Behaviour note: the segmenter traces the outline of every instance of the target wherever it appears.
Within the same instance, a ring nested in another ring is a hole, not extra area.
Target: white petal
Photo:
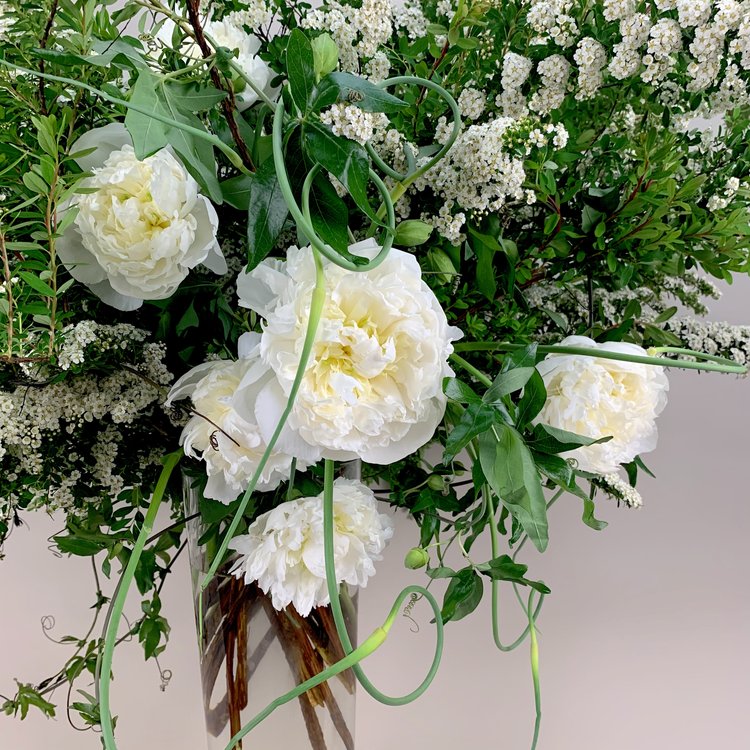
[[[132,138],[122,122],[113,122],[104,126],[90,130],[78,138],[71,146],[70,153],[74,154],[80,151],[96,148],[93,152],[86,156],[75,158],[76,162],[84,172],[89,172],[96,168],[101,167],[108,157],[114,151],[119,150],[125,145],[132,145]]]

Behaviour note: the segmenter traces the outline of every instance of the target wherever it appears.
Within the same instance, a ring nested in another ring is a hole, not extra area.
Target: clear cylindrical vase
[[[198,518],[188,522],[188,542],[195,600],[200,638],[201,677],[208,750],[224,750],[230,738],[271,702],[343,657],[344,652],[336,631],[330,607],[315,607],[308,617],[302,617],[291,605],[282,611],[275,610],[270,599],[254,584],[248,585],[228,573],[233,561],[225,563],[201,595],[199,587],[209,566],[205,546],[197,544],[206,529]],[[352,671],[348,670],[278,708],[236,746],[240,750],[354,750],[355,680]],[[346,591],[341,598],[350,638],[356,642],[356,596]],[[186,515],[193,515],[199,510],[201,497],[187,476],[184,483]],[[202,607],[198,606],[198,596],[202,596]]]

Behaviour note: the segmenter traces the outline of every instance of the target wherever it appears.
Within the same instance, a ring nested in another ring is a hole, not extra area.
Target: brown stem
[[[51,31],[58,8],[58,0],[53,0],[42,37],[39,43],[40,49],[45,49],[48,42]],[[46,116],[48,113],[44,92],[44,80],[41,76],[38,81],[38,95],[41,113]],[[43,59],[39,60],[39,72],[45,74],[45,63]]]
[[[228,92],[228,97],[222,100],[221,105],[224,116],[243,163],[248,170],[254,171],[254,167],[250,153],[241,135],[235,118],[236,104],[232,87],[223,85],[219,72],[213,64],[210,68],[210,75],[213,84],[217,89]],[[186,0],[189,21],[195,35],[196,42],[204,58],[210,57],[213,53],[205,37],[199,14],[199,0]]]

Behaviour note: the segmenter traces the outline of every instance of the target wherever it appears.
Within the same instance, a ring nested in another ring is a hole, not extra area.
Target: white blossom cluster
[[[232,25],[240,27],[244,26],[250,31],[255,31],[270,23],[273,17],[273,13],[268,3],[263,0],[244,0],[242,9],[237,11],[232,11],[223,18]]]
[[[668,329],[680,338],[688,348],[714,355],[722,356],[732,359],[740,364],[750,363],[750,326],[742,325],[732,325],[726,322],[705,321],[699,318],[683,316],[669,320],[667,324]]]
[[[461,92],[458,98],[458,103],[463,117],[472,120],[476,120],[480,118],[486,107],[486,97],[484,93],[476,88],[466,87]]]
[[[624,480],[617,473],[611,473],[602,477],[598,484],[604,492],[614,499],[624,502],[627,507],[632,508],[638,508],[642,507],[643,503],[641,495],[634,487]]]
[[[541,80],[541,86],[532,96],[529,102],[529,108],[539,114],[546,114],[557,108],[562,104],[567,91],[567,87],[571,66],[567,59],[561,55],[552,55],[538,62],[537,72]]]
[[[366,112],[355,105],[343,103],[335,103],[328,109],[321,113],[321,121],[329,125],[335,135],[345,137],[363,145],[372,139],[376,124],[382,123],[383,119],[387,120],[383,115]]]
[[[413,41],[426,36],[428,21],[424,14],[419,0],[406,0],[406,2],[394,4],[393,11],[393,23],[396,28],[405,30],[409,39]]]
[[[11,15],[11,7],[5,2],[0,2],[0,41],[7,41],[9,33],[13,25],[14,21],[13,17]]]
[[[539,36],[535,41],[539,43],[545,43],[551,41],[563,48],[572,46],[577,38],[579,32],[576,20],[569,14],[573,4],[571,0],[532,0],[531,6],[527,14],[527,22]]]
[[[581,38],[574,54],[574,61],[578,68],[578,90],[576,94],[576,100],[583,100],[592,98],[603,84],[603,75],[602,71],[606,64],[607,58],[605,49],[601,43],[590,37]]]
[[[502,91],[497,97],[495,103],[502,111],[505,116],[515,118],[525,117],[529,111],[525,95],[522,92],[522,87],[527,80],[533,68],[533,62],[528,58],[513,52],[507,52],[504,57],[502,64],[501,81]]]
[[[487,123],[472,125],[460,134],[453,147],[446,157],[415,183],[415,187],[420,190],[428,188],[444,200],[438,220],[432,223],[441,233],[453,242],[460,241],[461,237],[457,220],[459,215],[449,220],[455,206],[462,213],[469,212],[480,215],[502,209],[509,200],[520,200],[524,198],[523,183],[526,178],[522,160],[508,153],[505,142],[509,132],[516,124],[512,118],[500,117]]]
[[[368,59],[378,55],[381,47],[388,41],[393,31],[394,9],[390,0],[363,0],[360,7],[344,5],[333,0],[322,7],[310,10],[300,21],[301,28],[327,31],[335,41],[339,50],[340,68],[345,71],[357,72],[361,58]],[[410,23],[414,24],[413,17]]]
[[[740,188],[740,180],[736,177],[730,177],[727,181],[722,193],[710,196],[706,205],[708,210],[712,212],[725,209],[733,200]]]
[[[64,328],[58,367],[71,373],[57,382],[47,367],[35,370],[25,367],[30,379],[7,390],[0,390],[0,464],[6,476],[29,476],[34,480],[24,488],[49,509],[61,508],[73,510],[76,498],[73,492],[93,492],[93,499],[102,493],[113,497],[126,486],[122,470],[132,472],[158,459],[143,441],[133,443],[128,434],[142,418],[157,411],[172,377],[164,362],[164,345],[147,342],[145,332],[127,324],[106,326],[88,320]],[[9,479],[0,500],[0,505],[12,506],[18,498]]]
[[[663,80],[673,69],[676,63],[676,53],[682,49],[682,34],[678,23],[672,19],[662,18],[650,30],[646,54],[643,58],[644,69],[641,74],[641,78],[646,82],[657,82]]]

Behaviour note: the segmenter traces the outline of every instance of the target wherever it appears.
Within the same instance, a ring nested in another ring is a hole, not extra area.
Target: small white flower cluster
[[[728,179],[722,194],[716,194],[711,196],[708,200],[706,206],[709,211],[713,212],[727,208],[736,195],[740,187],[740,180],[734,176]]]
[[[636,0],[604,0],[603,9],[603,14],[606,21],[616,21],[630,16],[634,14],[636,9]]]
[[[486,107],[486,97],[483,92],[475,88],[467,87],[462,90],[458,98],[458,103],[463,117],[472,120],[476,120],[480,118]]]
[[[710,19],[712,8],[712,0],[676,0],[676,6],[680,27],[687,29],[705,24]]]
[[[535,41],[541,44],[551,41],[561,47],[569,47],[573,45],[579,33],[576,21],[569,13],[573,4],[571,0],[532,0],[531,6],[527,14],[527,23],[540,35]]]
[[[742,325],[734,325],[724,322],[707,321],[691,317],[686,316],[677,318],[672,318],[667,324],[668,329],[682,340],[688,348],[714,355],[723,356],[732,359],[740,364],[746,364],[750,362],[750,326]]]
[[[75,493],[93,492],[92,501],[102,493],[112,497],[124,488],[123,469],[133,473],[135,456],[144,446],[131,443],[126,434],[141,418],[154,413],[162,399],[162,390],[172,379],[164,361],[164,345],[147,342],[143,331],[127,324],[106,326],[88,320],[64,328],[58,366],[67,371],[88,364],[92,368],[53,383],[46,382],[53,373],[46,368],[26,372],[35,378],[32,385],[19,385],[11,390],[0,390],[0,458],[4,472],[33,478],[26,491],[38,494],[38,501],[51,510],[57,508],[74,509]],[[0,497],[0,503],[13,503],[18,497]],[[68,450],[68,445],[75,445],[76,450]],[[98,369],[100,362],[106,363],[103,369]]]
[[[642,60],[645,67],[641,74],[641,78],[646,82],[659,82],[672,72],[676,62],[676,53],[682,49],[682,34],[678,23],[672,19],[662,18],[650,29],[647,51]]]
[[[426,35],[427,31],[428,20],[425,16],[421,4],[418,0],[406,0],[406,2],[394,4],[393,11],[393,18],[394,28],[403,29],[407,32],[408,38],[412,41],[422,38]]]
[[[541,86],[533,95],[529,102],[529,108],[539,114],[546,114],[559,107],[563,101],[566,93],[568,80],[570,75],[571,65],[562,55],[553,55],[538,62],[537,71],[541,79]]]
[[[542,128],[534,128],[529,133],[525,151],[527,155],[531,154],[533,147],[540,148],[544,148],[550,145],[549,139],[551,135],[551,145],[556,149],[562,149],[567,145],[569,138],[568,131],[562,123],[548,123]]]
[[[634,487],[624,480],[616,473],[611,473],[602,477],[598,484],[604,492],[613,498],[624,503],[628,508],[642,508],[643,502],[641,495]]]
[[[381,124],[384,118],[387,124],[387,118],[381,114],[376,114],[365,111],[355,105],[343,103],[335,103],[328,109],[321,113],[320,117],[322,122],[330,126],[335,135],[344,137],[357,142],[363,145],[373,139],[375,124]]]
[[[608,71],[615,79],[622,80],[633,75],[639,70],[642,61],[639,50],[648,40],[651,24],[650,17],[642,13],[635,13],[620,20],[620,32],[623,39],[614,46],[614,55],[608,66]]]
[[[273,13],[268,3],[263,0],[243,0],[243,10],[233,11],[226,15],[223,20],[234,26],[241,27],[245,27],[251,31],[255,31],[272,22]]]
[[[335,41],[339,50],[339,60],[342,71],[358,72],[360,65],[360,58],[368,59],[376,56],[392,34],[394,10],[389,0],[363,0],[359,8],[342,4],[333,0],[322,7],[311,10],[302,18],[300,24],[302,28],[326,31]]]
[[[378,83],[388,78],[390,73],[391,67],[390,61],[387,55],[383,51],[379,51],[364,65],[364,72],[367,78],[373,82]]]
[[[529,112],[526,99],[521,90],[529,76],[533,67],[532,61],[528,58],[513,52],[507,52],[503,58],[501,78],[502,93],[497,96],[495,103],[502,111],[505,116],[518,119],[526,116]]]
[[[435,225],[439,231],[447,229],[445,222],[451,214],[455,205],[465,212],[470,211],[479,215],[500,210],[509,199],[518,200],[525,198],[522,186],[525,179],[523,161],[507,152],[505,141],[509,130],[515,126],[515,121],[507,117],[500,117],[487,123],[472,125],[460,134],[449,154],[415,183],[415,188],[419,190],[430,189],[445,201],[440,214],[442,220]],[[451,242],[460,239],[456,234],[456,225],[451,221]]]
[[[578,90],[576,94],[576,100],[583,100],[592,98],[602,85],[603,81],[602,71],[607,62],[606,50],[601,43],[590,37],[581,38],[574,54],[574,60],[578,68]]]
[[[9,38],[9,33],[14,23],[14,20],[11,15],[11,8],[9,4],[5,2],[0,2],[0,41],[7,41]]]

